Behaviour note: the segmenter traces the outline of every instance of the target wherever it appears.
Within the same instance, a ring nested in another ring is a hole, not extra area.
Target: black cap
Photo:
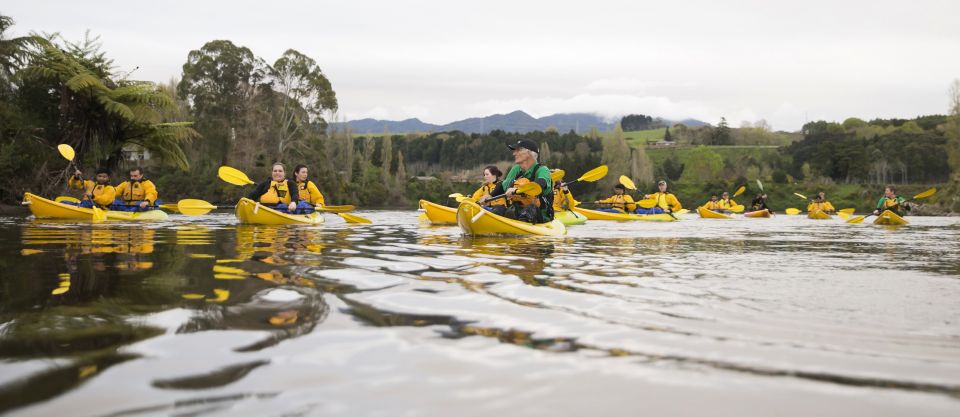
[[[620,184],[617,184],[613,187],[616,189],[624,190],[625,192],[626,187],[624,185]]]
[[[539,148],[536,142],[529,140],[520,140],[515,143],[506,145],[512,150],[519,148],[517,147],[527,149],[534,152],[539,153]]]
[[[101,167],[96,170],[96,174],[105,174],[110,175],[110,170],[106,167]]]

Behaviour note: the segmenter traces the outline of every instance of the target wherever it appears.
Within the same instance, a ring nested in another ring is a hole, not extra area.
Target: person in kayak
[[[295,167],[294,172],[298,193],[299,200],[297,212],[306,214],[314,211],[316,205],[322,206],[326,204],[324,197],[314,182],[307,179],[309,171],[305,165],[301,164]]]
[[[274,163],[272,167],[271,179],[265,181],[257,185],[255,189],[248,195],[249,199],[282,211],[290,213],[295,213],[299,202],[299,193],[295,181],[286,178],[285,173],[285,166],[281,163]]]
[[[756,197],[751,204],[751,211],[756,211],[767,210],[772,212],[768,206],[766,202],[767,198],[767,193],[759,193]]]
[[[709,201],[703,205],[704,208],[711,211],[718,212],[721,210],[719,204],[719,200],[717,195],[712,195]]]
[[[563,182],[559,181],[554,184],[554,189],[553,208],[554,212],[557,212],[570,210],[574,207],[579,204],[573,197],[567,186],[561,183]]]
[[[597,210],[600,211],[615,213],[625,213],[635,211],[637,207],[631,195],[625,194],[626,190],[625,186],[621,184],[616,184],[614,187],[614,194],[608,198],[594,202],[602,206]]]
[[[156,205],[158,198],[158,192],[156,187],[152,181],[144,178],[143,171],[141,167],[136,167],[129,170],[129,180],[121,183],[115,187],[116,194],[120,204],[115,203],[112,209],[127,210],[143,210]]]
[[[721,198],[718,202],[719,212],[726,213],[728,214],[733,212],[733,208],[739,205],[735,201],[731,199],[728,192],[723,192]]]
[[[873,213],[875,215],[880,215],[883,211],[888,210],[900,216],[902,216],[910,209],[909,204],[906,203],[906,199],[896,194],[895,188],[891,185],[886,185],[884,192],[884,196],[879,199],[877,203],[876,208]]]
[[[483,173],[483,184],[473,194],[471,198],[477,202],[486,196],[492,196],[492,192],[500,183],[503,173],[495,165],[491,165],[484,168]],[[481,206],[485,209],[499,215],[504,215],[507,209],[506,203],[505,199],[490,200],[488,204]]]
[[[668,187],[666,181],[662,180],[658,182],[658,191],[652,194],[644,195],[645,200],[653,199],[657,202],[654,207],[649,209],[639,207],[634,211],[638,214],[657,214],[678,212],[683,209],[681,204],[674,194],[667,191]]]
[[[80,207],[88,208],[92,208],[95,203],[99,208],[105,209],[114,202],[116,195],[116,191],[114,187],[109,184],[110,178],[110,172],[108,168],[103,167],[96,170],[95,182],[90,180],[83,180],[81,171],[76,170],[73,177],[68,180],[68,185],[76,189],[84,191]]]
[[[509,169],[502,182],[497,185],[491,193],[477,201],[482,205],[488,201],[492,195],[506,194],[510,202],[505,214],[506,217],[535,224],[553,221],[554,215],[552,204],[553,198],[553,186],[549,168],[538,162],[539,148],[535,142],[528,140],[521,140],[508,146],[512,151],[516,163]],[[516,186],[527,182],[537,182],[543,191],[537,196],[515,195]]]
[[[811,212],[820,211],[827,214],[833,214],[836,210],[830,202],[825,199],[825,192],[819,192],[812,202],[808,205],[807,209],[808,213]]]

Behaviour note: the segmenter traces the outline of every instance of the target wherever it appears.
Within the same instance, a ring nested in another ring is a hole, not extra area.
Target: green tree
[[[610,174],[601,180],[601,188],[608,188],[617,183],[620,175],[629,175],[630,171],[631,151],[629,146],[626,142],[624,132],[618,123],[614,128],[613,134],[603,137],[602,142],[603,146],[601,162],[608,165]]]
[[[712,140],[712,144],[717,145],[730,145],[733,143],[729,127],[725,118],[726,117],[722,117],[717,129],[714,130]]]
[[[703,183],[713,181],[719,177],[724,165],[723,157],[704,146],[698,146],[690,151],[687,156],[687,163],[683,171],[682,179],[684,182]]]
[[[665,132],[663,140],[667,142],[673,142],[673,138],[670,132],[670,128],[668,126],[665,130]]]
[[[278,159],[282,159],[290,146],[296,144],[297,139],[301,137],[302,127],[309,125],[320,131],[326,130],[327,123],[323,116],[325,112],[336,110],[338,106],[336,96],[330,82],[313,59],[293,49],[289,49],[268,69],[273,90],[279,93],[280,105],[274,107],[276,115],[276,134]]]

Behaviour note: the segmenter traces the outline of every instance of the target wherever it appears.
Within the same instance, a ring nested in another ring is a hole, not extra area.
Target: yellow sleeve
[[[130,182],[124,181],[114,187],[115,189],[115,193],[118,195],[123,196],[123,194],[127,187],[129,183]]]
[[[310,203],[313,204],[325,205],[325,201],[324,197],[314,182],[309,181],[307,186],[310,196]]]
[[[825,202],[824,205],[824,210],[827,211],[831,212],[836,211],[835,207],[829,202]]]
[[[815,208],[815,204],[813,203],[809,203],[807,207],[807,212],[810,212],[814,210]]]
[[[483,185],[475,191],[472,195],[471,197],[474,201],[478,200],[487,194],[485,188]]]
[[[566,197],[562,193],[555,193],[554,196],[552,205],[554,211],[563,211],[564,209],[563,204],[565,200]]]
[[[157,189],[155,185],[152,181],[148,180],[140,183],[144,190],[145,199],[152,205],[155,203],[158,198],[158,193]]]
[[[94,199],[95,203],[102,206],[107,206],[113,203],[115,199],[116,195],[116,191],[114,187],[109,185],[105,185],[102,189],[101,194]]]
[[[676,212],[682,210],[682,206],[678,199],[673,194],[669,194],[668,197],[668,203],[671,207],[671,211]]]
[[[85,192],[89,190],[94,186],[94,182],[90,180],[79,180],[72,176],[68,180],[68,185],[74,189],[81,190]]]
[[[624,194],[624,198],[625,206],[626,211],[632,212],[637,209],[635,202],[632,198],[632,196]]]

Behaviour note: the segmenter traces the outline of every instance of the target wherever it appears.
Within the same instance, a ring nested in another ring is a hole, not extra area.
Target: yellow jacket
[[[475,202],[484,196],[490,195],[497,185],[496,183],[491,183],[483,185],[475,191],[471,197]],[[501,199],[492,200],[486,203],[486,205],[491,206],[502,206],[506,205],[506,198],[499,198]]]
[[[732,210],[732,208],[738,206],[738,205],[734,200],[730,199],[725,200],[721,198],[717,203],[719,209],[726,210]]]
[[[636,206],[631,196],[626,194],[618,195],[615,194],[608,198],[603,200],[599,200],[598,203],[603,203],[610,204],[610,207],[621,212],[632,211],[636,210]]]
[[[143,180],[135,182],[127,181],[121,183],[115,187],[116,194],[127,204],[136,203],[146,201],[153,205],[156,201],[158,197],[158,193],[155,185],[149,180]]]
[[[808,205],[807,210],[809,212],[818,211],[822,211],[829,214],[835,212],[836,210],[832,204],[827,201],[820,203],[812,202]]]
[[[569,210],[573,207],[577,205],[576,201],[573,197],[570,191],[563,192],[563,191],[555,187],[554,192],[553,207],[554,211],[562,211]]]
[[[707,203],[703,205],[703,207],[709,210],[720,210],[721,208],[719,201],[708,201]]]
[[[116,197],[116,191],[114,187],[108,184],[104,185],[100,185],[91,180],[79,180],[73,177],[68,180],[68,185],[85,193],[90,191],[93,196],[93,202],[99,206],[105,207],[113,203]],[[83,199],[84,201],[88,200],[87,196],[84,194]]]
[[[297,186],[299,191],[299,199],[314,205],[324,205],[326,200],[313,181],[307,180],[305,183],[301,182],[297,182]]]
[[[682,206],[678,199],[675,196],[675,195],[669,192],[663,193],[657,192],[649,195],[649,199],[654,199],[658,202],[656,206],[666,210],[669,208],[671,212],[676,212],[682,210]]]

